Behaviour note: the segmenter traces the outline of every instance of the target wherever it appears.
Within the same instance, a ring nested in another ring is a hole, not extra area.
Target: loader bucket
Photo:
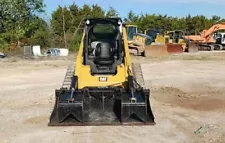
[[[121,88],[102,88],[104,89],[96,88],[88,88],[72,92],[71,90],[64,89],[56,90],[56,101],[55,106],[51,115],[50,120],[48,126],[87,126],[110,125],[146,125],[150,124],[151,125],[155,124],[153,115],[152,111],[150,107],[149,96],[149,90],[136,90],[134,93],[135,97],[137,97],[137,102],[131,102],[128,98],[129,96],[127,91]]]
[[[145,47],[145,56],[148,57],[161,57],[169,55],[168,54],[167,50],[167,46],[164,44],[159,44],[157,45],[152,45]]]
[[[183,53],[183,49],[182,44],[176,44],[168,43],[166,44],[167,46],[167,52],[170,54],[176,54]]]

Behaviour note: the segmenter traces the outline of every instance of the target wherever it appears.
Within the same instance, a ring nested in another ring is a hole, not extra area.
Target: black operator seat
[[[114,55],[115,57],[114,47],[111,43],[107,42],[99,42],[96,46],[95,52],[95,56],[94,63],[98,65],[109,66],[113,64],[114,62]]]

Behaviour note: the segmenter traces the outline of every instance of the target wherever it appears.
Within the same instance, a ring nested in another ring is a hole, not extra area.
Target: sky
[[[63,5],[67,6],[73,3],[77,4],[80,8],[81,7],[85,4],[91,5],[93,4],[97,4],[101,6],[104,10],[107,10],[110,6],[117,10],[117,12],[121,15],[119,16],[123,18],[126,17],[128,12],[131,10],[136,13],[139,14],[143,13],[144,14],[146,13],[151,14],[155,13],[156,14],[163,14],[163,15],[167,14],[168,16],[181,17],[186,16],[189,14],[193,15],[191,16],[198,15],[204,15],[208,17],[210,17],[213,15],[222,16],[220,17],[225,18],[225,0],[43,0],[46,5],[46,13],[45,17],[49,19],[51,17],[51,13],[59,6],[57,5],[65,6]]]

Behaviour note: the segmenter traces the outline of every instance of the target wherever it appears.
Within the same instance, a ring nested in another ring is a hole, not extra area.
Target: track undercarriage
[[[213,50],[218,51],[225,50],[225,47],[223,45],[219,44],[200,44],[199,47],[199,51],[215,51]]]

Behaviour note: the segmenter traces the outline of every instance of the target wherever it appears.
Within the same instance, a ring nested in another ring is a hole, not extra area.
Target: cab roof
[[[104,23],[102,22],[106,23],[104,22],[109,23],[107,22],[111,23],[118,24],[118,22],[121,22],[122,24],[122,19],[120,18],[87,18],[83,21],[86,22],[88,19],[90,21],[90,25],[97,23]]]

